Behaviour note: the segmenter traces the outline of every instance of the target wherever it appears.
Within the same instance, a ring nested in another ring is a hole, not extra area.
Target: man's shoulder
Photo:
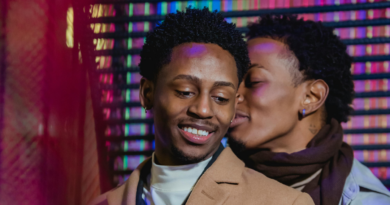
[[[123,183],[119,185],[115,188],[101,195],[92,201],[89,205],[118,205],[122,204],[122,202],[125,195],[126,197],[127,204],[134,204],[135,202],[136,192],[141,170],[146,163],[151,159],[149,158],[148,158],[143,162],[135,169],[127,180]]]

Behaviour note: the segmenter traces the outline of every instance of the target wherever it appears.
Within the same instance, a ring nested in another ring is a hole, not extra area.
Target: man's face
[[[246,149],[263,148],[270,148],[269,145],[273,140],[285,135],[291,131],[298,121],[299,117],[298,113],[299,109],[299,96],[301,92],[301,86],[294,86],[290,69],[297,69],[292,66],[295,56],[291,59],[286,57],[286,46],[281,42],[266,38],[256,38],[248,41],[248,50],[251,63],[256,65],[249,70],[239,88],[238,94],[242,95],[243,101],[238,103],[236,117],[231,126],[230,135],[232,142],[240,142]]]
[[[220,142],[227,130],[234,116],[237,93],[238,81],[236,64],[234,58],[229,52],[214,44],[194,43],[186,43],[178,46],[173,49],[170,62],[162,68],[159,74],[155,85],[153,97],[153,107],[155,127],[156,145],[156,154],[159,158],[160,156],[176,158],[178,162],[185,163],[191,163],[200,161],[211,156],[218,149]]]

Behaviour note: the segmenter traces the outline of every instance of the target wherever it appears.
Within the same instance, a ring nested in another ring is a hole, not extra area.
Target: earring
[[[302,112],[302,117],[305,117],[305,109],[303,109]]]
[[[234,120],[231,120],[231,124],[232,122]]]
[[[148,108],[144,107],[145,113],[147,113],[147,109]]]

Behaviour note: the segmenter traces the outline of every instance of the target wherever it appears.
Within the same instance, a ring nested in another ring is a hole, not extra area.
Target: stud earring
[[[302,112],[302,117],[305,117],[305,109],[303,109]]]

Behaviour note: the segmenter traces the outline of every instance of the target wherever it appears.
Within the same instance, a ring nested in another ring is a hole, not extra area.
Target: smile
[[[209,129],[211,128],[201,126],[193,125],[194,126],[188,125],[183,126],[179,127],[179,129],[185,139],[186,139],[190,142],[194,143],[195,144],[204,144],[208,142],[208,141],[215,132],[212,130]]]

